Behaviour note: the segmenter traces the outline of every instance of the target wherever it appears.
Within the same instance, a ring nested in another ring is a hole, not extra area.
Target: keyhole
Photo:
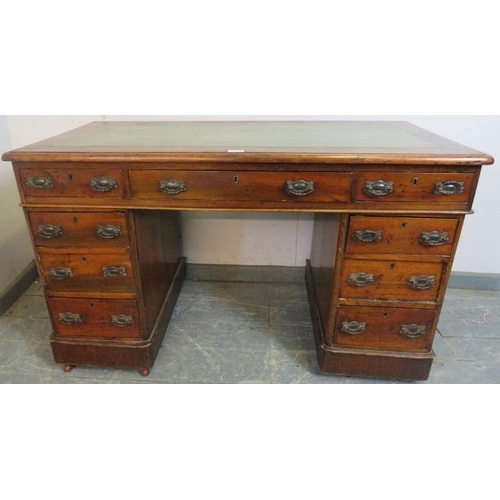
[[[238,184],[239,180],[239,177],[238,176],[234,176],[233,179],[234,184]]]
[[[73,181],[73,174],[70,174],[68,175],[69,181]]]
[[[408,224],[409,223],[405,222],[401,224],[401,228],[404,229],[407,227]]]
[[[395,263],[391,263],[390,266],[391,270],[394,270],[396,266]]]
[[[94,307],[94,303],[90,303],[90,307],[93,308]]]
[[[73,223],[75,223],[75,225],[78,221],[77,217],[74,217],[73,219]]]
[[[83,257],[82,260],[85,264],[87,261],[86,257]]]
[[[416,186],[419,184],[419,178],[415,178],[412,180],[412,184]]]
[[[384,318],[388,318],[388,313],[384,313]]]

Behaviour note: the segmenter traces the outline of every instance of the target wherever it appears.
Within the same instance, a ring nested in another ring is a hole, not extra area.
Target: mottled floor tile
[[[161,348],[158,358],[149,378],[153,381],[157,380],[166,383],[203,384],[232,384],[249,383],[258,384],[271,383],[270,349],[250,350],[234,349],[211,346],[201,346],[195,349],[188,348],[178,349],[174,351],[165,347]]]
[[[305,282],[301,283],[287,283],[267,284],[261,288],[260,292],[268,301],[272,305],[276,305],[302,303],[308,303],[308,297]]]
[[[432,384],[496,384],[500,383],[500,365],[485,365],[468,361],[450,361],[435,359],[429,378],[425,383]]]
[[[266,305],[268,302],[285,303],[307,302],[307,292],[305,287],[305,283],[264,283],[222,282],[203,282],[185,281],[183,284],[179,301],[187,300],[191,298],[200,299],[205,299],[209,301],[216,300],[248,304],[253,305]]]
[[[13,317],[5,316],[0,318],[0,341],[8,341],[12,342],[28,340],[31,341],[44,342],[48,342],[53,330],[49,319],[20,317]]]
[[[311,322],[310,311],[305,284],[278,284],[274,287],[269,287],[265,290],[268,294],[269,306],[269,320],[271,326],[292,326],[311,327]]]
[[[454,353],[456,361],[470,361],[487,365],[500,365],[500,339],[463,338],[447,338],[446,341]]]
[[[182,318],[177,318],[172,320],[169,325],[164,339],[162,345],[170,349],[187,348],[198,348],[201,346],[216,346],[232,348],[249,349],[257,349],[270,345],[270,339],[269,330],[267,324],[252,320],[242,322],[241,318],[232,323],[216,320],[212,322],[192,321],[186,321]]]
[[[457,357],[455,352],[449,344],[448,339],[444,339],[437,331],[433,345],[433,350],[437,358],[441,360],[455,360]]]
[[[341,380],[337,381],[337,377],[333,377],[323,374],[319,369],[316,353],[311,351],[304,351],[300,350],[294,351],[291,350],[285,351],[273,349],[271,354],[272,380],[272,384],[318,384],[347,383]]]
[[[295,303],[284,303],[280,305],[270,304],[269,311],[269,321],[271,326],[294,326],[311,327],[311,320],[309,304],[302,302]]]
[[[311,326],[294,326],[270,326],[269,331],[273,352],[294,352],[298,351],[315,352],[315,343],[313,331]]]
[[[209,299],[205,298],[184,297],[178,299],[178,301],[172,316],[172,321],[176,321],[179,326],[186,327],[191,324],[192,325],[237,324],[243,326],[267,326],[269,322],[269,309],[267,303],[261,304],[254,304],[243,301],[239,299],[223,299],[217,296]]]
[[[0,342],[0,383],[32,383],[34,384],[43,383],[47,378],[61,373],[61,368],[53,360],[51,348],[49,343],[33,342],[25,341],[27,342]]]
[[[171,323],[176,328],[186,331],[192,330],[194,332],[204,328],[212,329],[216,325],[231,325],[236,329],[265,328],[269,323],[269,308],[267,298],[260,293],[261,285],[253,283],[248,284],[240,283],[221,283],[205,282],[201,283],[185,282],[173,313]]]
[[[267,297],[261,292],[272,285],[256,283],[224,282],[201,282],[185,281],[182,287],[179,302],[192,299],[206,301],[218,301],[254,305],[265,305],[267,302]]]
[[[48,318],[49,316],[45,300],[43,296],[31,295],[25,295],[23,294],[4,315],[6,317],[16,317],[39,318]]]
[[[446,294],[439,322],[438,329],[444,337],[500,338],[500,292],[490,291],[467,290],[449,289]]]

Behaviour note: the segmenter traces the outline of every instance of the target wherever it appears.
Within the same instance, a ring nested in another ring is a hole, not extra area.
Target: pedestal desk
[[[432,343],[465,215],[470,213],[482,165],[494,163],[491,157],[402,122],[95,122],[54,138],[4,154],[2,159],[12,161],[33,244],[53,328],[51,343],[55,360],[68,370],[77,365],[138,369],[146,376],[153,366],[183,281],[186,263],[180,252],[180,230],[176,214],[183,210],[313,212],[315,217],[311,256],[306,265],[306,281],[320,369],[331,374],[417,380],[427,379],[433,359]]]

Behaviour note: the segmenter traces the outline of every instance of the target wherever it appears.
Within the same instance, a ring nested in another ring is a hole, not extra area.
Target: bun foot
[[[73,365],[65,364],[63,367],[64,372],[68,373],[72,371],[74,367]]]
[[[145,368],[140,371],[141,375],[145,377],[149,376],[150,372],[150,369],[149,368]]]

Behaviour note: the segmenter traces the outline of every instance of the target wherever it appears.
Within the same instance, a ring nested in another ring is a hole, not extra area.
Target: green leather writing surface
[[[159,121],[134,121],[94,122],[60,135],[4,154],[2,158],[8,161],[103,161],[132,159],[136,161],[175,161],[181,159],[185,161],[246,161],[306,163],[310,162],[383,164],[402,165],[434,164],[467,165],[488,164],[494,162],[490,156],[439,136],[403,121],[319,121],[183,121],[179,122]]]
[[[86,148],[97,148],[134,146],[138,148],[178,148],[182,150],[186,148],[211,149],[259,149],[330,148],[354,149],[363,148],[425,148],[434,147],[430,142],[388,123],[323,122],[238,122],[235,127],[235,122],[108,122],[88,130],[85,134],[62,138],[53,142],[53,147]]]

